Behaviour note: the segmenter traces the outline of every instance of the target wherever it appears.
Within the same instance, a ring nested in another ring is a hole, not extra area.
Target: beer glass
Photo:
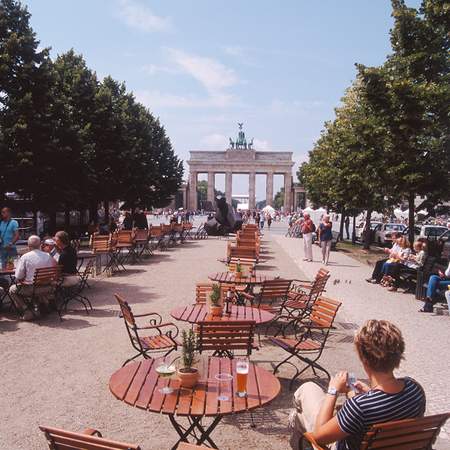
[[[231,391],[231,383],[233,379],[233,375],[226,373],[220,373],[214,376],[219,383],[220,389],[220,395],[218,396],[218,400],[221,401],[226,401],[230,400],[229,394]]]
[[[238,397],[246,397],[247,393],[247,381],[249,369],[249,363],[248,358],[240,358],[236,360],[236,369],[237,389],[236,393]]]

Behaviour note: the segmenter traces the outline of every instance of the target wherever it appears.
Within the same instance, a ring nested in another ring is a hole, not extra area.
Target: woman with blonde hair
[[[386,320],[369,320],[357,331],[354,342],[357,354],[369,381],[368,385],[357,379],[351,386],[347,371],[341,371],[331,378],[327,392],[313,382],[307,382],[301,385],[294,395],[294,404],[296,408],[290,415],[290,424],[294,431],[291,443],[294,449],[302,448],[301,435],[305,432],[310,432],[315,441],[320,445],[335,443],[338,450],[359,450],[363,436],[370,426],[374,424],[423,416],[426,405],[425,393],[419,383],[408,377],[397,378],[394,373],[402,361],[405,348],[403,337],[398,327]],[[347,399],[340,410],[335,415],[336,398],[341,394],[345,394]]]
[[[396,291],[397,287],[396,278],[397,280],[401,268],[404,263],[409,259],[411,252],[410,245],[408,240],[406,236],[402,235],[397,239],[397,241],[399,248],[397,252],[388,259],[383,265],[382,269],[382,273],[386,281],[385,285],[389,288],[390,291]],[[383,285],[383,279],[382,282]]]

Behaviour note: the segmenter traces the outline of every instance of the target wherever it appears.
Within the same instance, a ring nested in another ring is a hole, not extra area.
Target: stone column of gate
[[[292,177],[291,173],[285,173],[284,178],[284,211],[289,213],[292,209]]]
[[[208,171],[208,176],[207,195],[207,201],[211,202],[214,208],[215,203],[214,199],[215,195],[214,196],[215,186],[215,173],[210,171],[209,173]]]
[[[269,172],[267,173],[266,184],[266,205],[268,205],[272,206],[273,204],[273,180],[274,174],[273,172]]]
[[[249,175],[249,209],[252,210],[256,208],[256,188],[255,183],[256,185],[256,173],[254,172],[250,172]]]
[[[232,203],[232,172],[230,171],[225,173],[225,194],[227,203],[231,205]]]
[[[196,210],[198,209],[197,202],[197,177],[198,175],[196,171],[191,171],[190,173],[189,188],[189,208],[192,210]]]

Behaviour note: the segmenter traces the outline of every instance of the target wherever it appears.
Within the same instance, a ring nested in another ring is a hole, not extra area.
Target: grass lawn
[[[344,253],[360,262],[364,263],[370,266],[374,265],[376,261],[384,257],[385,253],[378,247],[371,247],[370,250],[364,250],[361,245],[353,244],[348,241],[339,241],[337,247],[337,251]]]

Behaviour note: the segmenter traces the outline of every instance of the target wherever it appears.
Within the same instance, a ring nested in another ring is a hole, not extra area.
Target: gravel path
[[[167,417],[132,408],[114,399],[108,389],[109,377],[132,352],[112,294],[121,293],[129,302],[136,313],[159,311],[169,320],[172,307],[193,303],[195,282],[206,280],[209,273],[223,270],[225,265],[217,260],[225,256],[226,240],[210,239],[206,241],[191,241],[164,252],[158,252],[146,262],[129,267],[126,273],[109,278],[97,277],[88,293],[95,310],[88,316],[82,311],[70,311],[61,323],[54,314],[36,323],[17,322],[9,313],[0,318],[1,385],[0,406],[2,417],[0,424],[0,450],[31,450],[48,448],[37,427],[42,424],[78,431],[88,427],[98,428],[108,437],[140,444],[144,450],[169,449],[178,438]],[[332,371],[345,367],[358,373],[362,372],[354,356],[351,342],[354,328],[367,317],[388,317],[400,324],[409,345],[404,370],[422,382],[427,391],[430,411],[448,410],[449,399],[444,381],[448,365],[443,344],[448,341],[448,317],[419,316],[415,311],[418,305],[407,296],[386,294],[380,288],[358,281],[368,271],[349,258],[332,255],[339,264],[331,267],[333,275],[327,295],[344,300],[343,312],[338,317],[337,328],[322,359],[323,364]],[[270,405],[255,412],[256,428],[250,428],[250,416],[243,414],[224,419],[212,434],[220,449],[266,449],[279,450],[289,448],[287,422],[292,396],[287,387],[292,370],[288,368],[281,371],[282,394]],[[301,264],[300,240],[286,239],[281,234],[282,225],[276,224],[272,232],[266,232],[264,261],[260,268],[266,274],[297,278],[311,277],[320,265],[314,263],[305,267]],[[283,352],[272,346],[263,338],[261,350],[254,353],[252,360],[269,369],[283,357]],[[431,352],[429,335],[435,344]],[[338,285],[332,285],[335,279],[342,280]],[[187,325],[177,322],[180,328]]]

